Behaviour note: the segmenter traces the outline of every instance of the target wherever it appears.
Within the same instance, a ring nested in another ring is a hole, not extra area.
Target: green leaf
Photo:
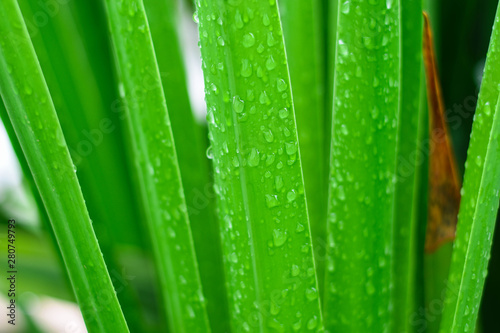
[[[171,330],[177,332],[209,332],[207,315],[203,298],[198,270],[190,228],[174,143],[164,95],[143,2],[128,0],[119,2],[107,0],[106,5],[118,71],[120,91],[123,98],[131,138],[132,152],[129,163],[135,167],[140,188],[140,194],[145,213],[160,283],[162,296]]]
[[[499,203],[500,175],[500,105],[499,101],[500,67],[498,63],[500,59],[500,49],[498,44],[500,40],[500,11],[498,10],[494,24],[477,107],[467,157],[456,238],[453,249],[452,260],[448,281],[446,300],[441,325],[440,332],[474,332],[484,283],[487,273],[487,265],[489,260],[492,239]]]
[[[20,0],[20,6],[25,20],[30,28],[29,32],[55,106],[77,173],[87,207],[107,265],[111,275],[123,274],[123,267],[119,262],[128,258],[123,250],[128,244],[142,248],[140,233],[139,213],[127,168],[122,167],[126,162],[120,123],[120,115],[114,107],[118,97],[111,88],[114,84],[111,61],[105,33],[107,28],[101,17],[103,10],[95,7],[91,0],[77,5],[74,1],[67,4],[52,3],[53,7],[47,7],[47,3],[36,0]],[[113,281],[118,292],[119,300],[131,330],[136,331],[144,325],[136,301],[138,291],[132,289],[133,284],[123,285],[120,278]],[[95,34],[85,34],[84,23],[94,19]],[[39,15],[46,12],[53,13],[44,25],[35,24]],[[96,58],[107,65],[104,70],[96,63]],[[101,57],[107,52],[108,57]]]
[[[296,127],[289,78],[279,17],[275,1],[260,0],[252,2],[213,0],[197,1],[201,45],[211,146],[207,155],[213,158],[215,173],[215,188],[218,198],[231,321],[233,331],[270,332],[321,330],[322,324],[300,160]]]
[[[417,267],[418,236],[418,183],[420,179],[417,170],[423,162],[423,153],[418,146],[419,141],[419,126],[428,126],[419,122],[422,113],[428,110],[421,108],[422,70],[422,0],[408,0],[400,3],[401,15],[401,88],[396,178],[394,213],[393,277],[392,305],[395,310],[392,323],[394,332],[409,332],[412,312],[415,312],[415,279]]]
[[[329,243],[324,305],[325,327],[332,332],[384,332],[391,326],[391,285],[393,281],[393,233],[395,222],[395,189],[398,146],[398,126],[400,102],[400,9],[398,1],[366,2],[339,2],[337,25],[337,36],[332,143],[328,231]]]
[[[0,3],[0,82],[0,90],[10,118],[48,213],[76,295],[89,332],[104,332],[117,330],[121,332],[129,332],[126,324],[97,242],[63,134],[47,87],[32,45],[17,2],[12,0],[7,0]]]
[[[179,2],[175,0],[144,0],[154,47],[171,122],[188,212],[200,271],[200,276],[211,326],[213,332],[229,332],[229,320],[221,248],[219,227],[215,211],[213,196],[213,184],[209,174],[209,165],[206,155],[206,149],[200,126],[195,122],[188,95],[184,62],[182,58],[181,41],[179,36],[180,14]]]
[[[324,40],[325,46],[325,68],[326,72],[325,79],[325,110],[326,110],[324,119],[325,125],[325,151],[327,159],[325,166],[328,173],[330,167],[331,145],[333,106],[333,100],[335,68],[337,40],[338,0],[323,0],[323,7],[325,20],[324,24],[325,36]]]
[[[280,15],[282,23],[291,81],[295,114],[296,118],[307,203],[313,243],[318,284],[322,294],[324,275],[324,269],[326,246],[326,225],[327,173],[325,169],[326,151],[325,129],[324,122],[325,118],[324,81],[323,75],[325,67],[324,61],[321,29],[320,0],[308,1],[285,0],[279,2]]]

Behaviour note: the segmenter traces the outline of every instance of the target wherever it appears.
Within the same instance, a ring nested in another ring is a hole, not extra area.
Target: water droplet
[[[306,298],[310,301],[311,301],[315,300],[318,296],[318,294],[315,288],[309,288],[307,289],[306,290]]]
[[[277,195],[273,195],[267,194],[265,196],[266,201],[266,205],[268,208],[272,208],[277,206],[280,205]]]
[[[125,98],[125,91],[124,84],[121,82],[119,82],[118,87],[119,94],[121,98]]]
[[[267,60],[266,63],[266,68],[269,70],[274,70],[272,69],[276,68],[276,63],[272,55],[270,55]]]
[[[243,112],[244,108],[244,102],[239,96],[235,96],[233,99],[233,110],[237,113],[239,114]]]
[[[270,20],[268,15],[266,14],[264,14],[263,17],[263,23],[265,27],[266,25],[266,27],[270,25]]]
[[[271,102],[268,96],[267,95],[266,91],[262,91],[259,97],[259,101],[262,105],[263,104],[269,105]]]
[[[348,14],[350,10],[350,1],[348,1],[350,0],[346,1],[342,4],[341,9],[342,13],[344,14]]]
[[[345,124],[342,124],[341,127],[341,133],[346,136],[349,134],[347,133],[349,133],[347,128]]]
[[[293,330],[297,332],[301,329],[302,325],[302,321],[300,319],[299,321],[294,323],[292,327]]]
[[[484,110],[485,115],[490,116],[491,114],[491,107],[489,102],[485,103],[485,104],[483,108],[483,112]]]
[[[297,146],[295,142],[289,142],[285,143],[285,148],[286,152],[288,155],[292,155],[296,153],[297,151]]]
[[[364,36],[362,40],[363,40],[363,45],[369,50],[373,50],[375,47],[375,43],[373,37],[369,36]]]
[[[276,41],[275,40],[272,32],[269,32],[267,35],[267,45],[270,47],[275,45],[276,43]]]
[[[308,321],[307,326],[307,327],[310,331],[311,330],[315,329],[318,323],[318,320],[316,316],[314,316]]]
[[[214,155],[213,157],[213,150],[211,145],[207,148],[206,153],[206,155],[208,159],[213,159]]]
[[[252,148],[252,149],[248,157],[248,165],[252,167],[254,167],[258,165],[260,161],[259,154],[258,150],[256,148]]]
[[[337,198],[342,201],[344,201],[346,198],[344,188],[343,186],[338,186],[337,189]]]
[[[275,181],[275,186],[277,191],[279,192],[283,187],[284,186],[283,179],[281,176],[276,176]]]
[[[274,229],[273,232],[273,243],[275,247],[279,247],[283,245],[286,242],[287,238],[286,232],[285,232],[282,230],[278,229]]]
[[[242,62],[241,70],[240,72],[242,77],[250,77],[252,73],[252,65],[251,65],[249,60],[247,59],[243,59]]]
[[[255,38],[253,34],[251,33],[247,33],[249,34],[245,34],[242,39],[242,43],[244,47],[248,48],[254,45],[255,43]]]
[[[188,314],[190,318],[195,318],[195,313],[193,309],[190,305],[187,305],[186,309],[187,309]]]
[[[344,57],[348,56],[349,53],[347,45],[341,40],[338,41],[339,47],[339,51],[340,55],[344,56]]]
[[[297,195],[295,191],[295,190],[292,189],[292,190],[287,193],[287,199],[290,203],[291,202],[295,200]]]
[[[300,271],[300,269],[298,265],[292,265],[291,271],[291,275],[294,276],[294,277],[299,275]]]
[[[274,141],[274,136],[271,130],[269,129],[267,129],[263,131],[264,136],[266,141],[270,143]]]
[[[286,90],[287,86],[286,82],[282,79],[278,79],[277,84],[277,88],[279,92],[282,92]]]
[[[217,44],[220,46],[224,46],[225,44],[224,39],[221,37],[223,36],[219,36],[217,39]]]
[[[282,119],[284,119],[288,117],[289,116],[289,112],[287,108],[285,108],[280,110],[279,111],[279,117]]]
[[[266,159],[266,166],[269,166],[274,163],[275,159],[275,155],[273,154],[269,154]]]
[[[171,238],[175,238],[176,236],[176,234],[173,228],[169,226],[168,228],[167,226],[167,231],[169,235]]]
[[[240,10],[237,10],[235,16],[235,24],[238,29],[241,29],[244,25],[241,14],[239,11]]]
[[[482,166],[483,161],[481,156],[479,154],[477,157],[476,155],[475,161],[476,165],[480,167]]]

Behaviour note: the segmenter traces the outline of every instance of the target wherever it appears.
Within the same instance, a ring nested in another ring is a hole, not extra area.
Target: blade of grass
[[[115,51],[121,93],[124,100],[132,147],[132,154],[130,164],[135,166],[148,227],[160,283],[162,296],[171,330],[177,332],[209,332],[209,326],[202,292],[186,206],[168,113],[143,2],[128,0],[120,2],[106,0],[106,5],[111,35]]]
[[[500,12],[498,8],[494,24],[477,107],[467,158],[456,239],[453,249],[452,260],[448,281],[448,285],[440,332],[461,332],[474,331],[484,282],[487,272],[487,265],[489,260],[492,238],[499,202],[500,180],[500,113],[499,92],[498,87],[500,83],[500,68],[497,64],[500,59]]]
[[[394,311],[392,331],[397,332],[410,332],[410,317],[415,308],[415,277],[417,266],[416,250],[417,242],[417,221],[418,200],[414,199],[418,196],[417,182],[418,178],[417,169],[422,162],[421,157],[422,152],[418,150],[419,138],[419,125],[420,113],[424,111],[420,106],[421,99],[422,59],[422,0],[409,0],[400,3],[401,17],[401,88],[398,150],[396,172],[394,235],[393,256],[394,279],[392,305],[396,311]]]
[[[414,275],[409,288],[413,289],[413,303],[408,299],[410,313],[408,319],[411,326],[409,332],[424,332],[428,326],[428,318],[425,311],[421,311],[425,308],[425,289],[427,285],[424,276],[425,272],[424,265],[424,250],[428,213],[428,187],[429,165],[429,123],[426,84],[425,80],[421,79],[420,107],[418,123],[418,139],[417,154],[419,154],[417,161],[416,176],[413,201],[415,206],[414,213],[416,222],[414,226],[410,247],[411,255],[414,261]],[[422,63],[421,70],[422,79],[425,76]]]
[[[0,8],[0,90],[13,126],[47,210],[77,298],[89,332],[103,332],[112,331],[129,332],[126,324],[97,242],[62,131],[47,87],[32,45],[17,2],[13,0],[1,1]]]
[[[218,200],[232,329],[236,332],[273,332],[321,330],[322,325],[307,211],[289,78],[282,34],[276,1],[259,0],[254,2],[197,0],[201,49],[206,91],[211,147],[208,155],[214,158],[215,186]]]
[[[326,161],[325,168],[326,172],[329,172],[330,167],[331,145],[331,136],[333,109],[333,101],[335,68],[337,40],[336,41],[337,35],[338,4],[339,0],[323,0],[323,7],[325,11],[324,17],[325,17],[325,65],[326,71],[325,80],[325,109],[324,126],[325,146]]]
[[[99,10],[94,10],[91,14],[73,2],[66,4],[53,3],[52,14],[43,25],[36,25],[36,18],[47,11],[46,3],[36,0],[23,0],[19,2],[25,20],[28,24],[33,43],[56,108],[70,152],[77,168],[77,173],[87,207],[107,265],[113,276],[123,274],[123,266],[118,262],[126,256],[123,250],[125,245],[136,245],[141,248],[140,228],[138,208],[134,203],[133,193],[125,161],[125,151],[121,141],[120,115],[113,109],[113,102],[117,97],[114,92],[103,89],[98,82],[107,82],[111,87],[114,83],[109,57],[102,57],[106,47],[95,48],[96,44],[101,42],[107,28],[99,19]],[[137,307],[138,291],[133,289],[133,284],[123,284],[121,279],[114,278],[115,288],[120,291],[118,296],[130,329],[137,332],[144,324]],[[97,32],[90,36],[83,33],[83,25],[92,20],[97,21],[93,26]],[[109,64],[107,69],[98,71],[93,59],[98,58]],[[92,2],[88,1],[86,6],[93,7]]]
[[[280,15],[284,33],[287,58],[290,73],[295,114],[296,118],[305,188],[317,275],[321,296],[323,288],[325,252],[326,248],[326,222],[327,176],[325,172],[325,155],[324,120],[325,116],[324,99],[324,80],[323,75],[325,67],[321,32],[320,0],[307,1],[283,0],[279,2]]]
[[[337,25],[337,36],[332,143],[330,178],[329,213],[327,228],[329,242],[324,308],[326,330],[342,332],[384,332],[391,326],[393,270],[393,243],[396,170],[397,157],[400,84],[400,9],[398,1],[368,2],[350,2],[339,3]]]
[[[181,175],[195,247],[206,304],[211,326],[212,332],[229,332],[229,319],[219,231],[219,226],[216,218],[214,202],[207,194],[207,189],[212,185],[209,175],[208,162],[205,151],[201,128],[195,121],[188,95],[186,77],[178,29],[180,12],[178,0],[145,0],[144,4],[146,9],[163,88],[171,122]]]

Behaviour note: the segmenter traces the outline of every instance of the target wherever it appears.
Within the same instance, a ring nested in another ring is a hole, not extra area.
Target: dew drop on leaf
[[[252,167],[254,167],[258,165],[260,161],[259,153],[257,149],[253,147],[248,157],[248,165]]]
[[[274,229],[273,232],[273,243],[275,247],[279,247],[283,245],[286,242],[287,238],[286,232],[285,232],[282,230],[278,229]]]
[[[242,41],[243,46],[247,48],[252,47],[255,43],[255,38],[253,34],[252,33],[248,33],[243,36]]]
[[[286,82],[282,79],[278,79],[277,84],[277,88],[279,92],[282,92],[286,90],[287,86]]]
[[[288,117],[289,115],[289,110],[288,112],[287,108],[282,108],[284,109],[279,110],[279,117],[282,119],[284,119]]]
[[[265,197],[266,201],[266,205],[268,208],[272,208],[277,206],[280,204],[277,195],[266,194]]]
[[[247,59],[243,59],[242,62],[241,70],[240,72],[242,77],[250,77],[252,73],[252,65],[251,65],[249,60]]]
[[[243,112],[244,108],[244,102],[239,96],[235,96],[233,99],[233,110],[237,113],[239,114]]]
[[[213,150],[211,145],[207,148],[206,153],[206,155],[208,159],[213,159],[214,155],[213,157]]]

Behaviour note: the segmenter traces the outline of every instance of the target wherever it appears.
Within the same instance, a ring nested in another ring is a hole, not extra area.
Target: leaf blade
[[[214,205],[213,182],[210,178],[208,161],[200,127],[195,121],[188,95],[186,77],[182,56],[179,15],[181,15],[178,0],[144,0],[156,56],[172,128],[181,176],[199,268],[211,328],[213,332],[229,332],[229,319],[223,267],[219,228]]]
[[[133,1],[127,0],[120,3],[110,0],[105,1],[109,22],[109,26],[114,47],[122,97],[124,101],[132,147],[132,155],[128,163],[135,167],[140,189],[140,194],[145,213],[163,300],[170,327],[175,332],[210,332],[198,270],[177,159],[170,122],[143,1]]]
[[[456,239],[454,244],[447,291],[440,332],[451,332],[473,331],[475,327],[480,300],[487,271],[487,267],[498,206],[498,193],[500,189],[499,172],[499,154],[498,139],[500,131],[500,109],[498,85],[500,81],[500,67],[497,66],[500,55],[498,43],[500,39],[500,12],[498,8],[494,24],[476,111],[467,158]]]
[[[293,328],[300,329],[320,330],[322,325],[306,207],[292,100],[282,34],[276,2],[260,0],[255,2],[229,1],[199,1],[197,4],[208,113],[207,117],[212,145],[209,155],[213,156],[226,273],[232,329],[262,332],[289,331]]]
[[[290,73],[295,114],[296,118],[307,203],[319,287],[321,295],[323,287],[326,238],[326,219],[327,173],[325,169],[327,158],[325,153],[327,149],[324,132],[325,105],[323,72],[325,68],[323,59],[322,38],[321,32],[320,1],[302,1],[286,0],[279,2],[280,16],[283,28],[288,65]]]
[[[397,156],[400,86],[400,10],[398,1],[381,2],[339,2],[337,26],[332,145],[330,168],[329,206],[327,228],[328,237],[327,264],[324,310],[327,330],[335,331],[364,332],[387,330],[391,325],[392,314],[391,307],[392,295],[389,287],[394,279],[392,270],[396,165]]]
[[[124,332],[129,332],[95,237],[69,153],[57,117],[51,98],[21,15],[19,7],[15,1],[3,1],[0,5],[0,29],[2,38],[0,45],[0,89],[10,118],[19,140],[48,213],[76,295],[89,331],[94,332],[101,332],[117,329]],[[100,297],[104,297],[108,302],[102,302]]]

